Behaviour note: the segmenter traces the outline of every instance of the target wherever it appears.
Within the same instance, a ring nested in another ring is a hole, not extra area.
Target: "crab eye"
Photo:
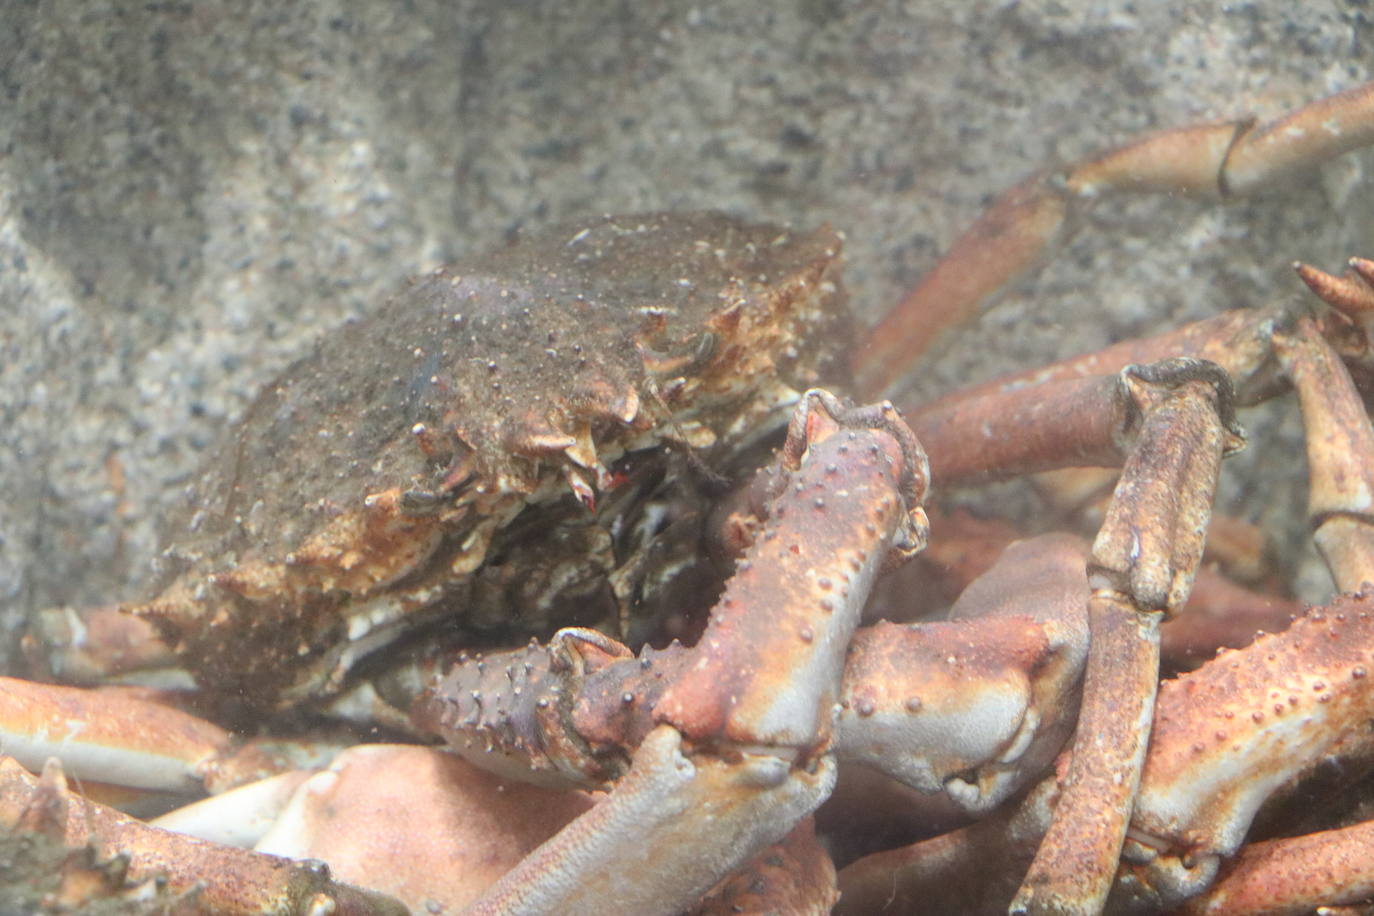
[[[717,345],[717,335],[708,331],[693,336],[676,352],[666,352],[655,350],[646,345],[640,345],[646,371],[659,378],[696,375],[701,371],[715,353]]]
[[[399,507],[402,512],[409,515],[423,515],[430,514],[438,510],[443,498],[440,494],[434,491],[415,488],[403,492],[400,497]]]

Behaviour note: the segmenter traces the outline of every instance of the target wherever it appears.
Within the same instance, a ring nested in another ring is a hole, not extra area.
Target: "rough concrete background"
[[[793,0],[785,3],[466,0],[149,3],[0,0],[0,613],[9,625],[35,607],[132,597],[149,572],[158,522],[215,436],[261,386],[323,331],[380,303],[399,280],[525,227],[600,211],[712,207],[805,226],[827,220],[847,231],[850,289],[867,315],[896,300],[996,192],[1046,163],[1068,161],[1143,130],[1247,113],[1271,116],[1371,78],[1374,11],[1366,0],[1143,3]],[[1365,152],[1333,162],[1293,185],[1225,209],[1161,197],[1099,207],[1089,230],[924,368],[917,384],[929,393],[1187,319],[1298,293],[1287,265],[1297,257],[1334,269],[1346,255],[1374,251],[1374,155]],[[1255,446],[1232,474],[1224,508],[1292,528],[1303,503],[1300,425],[1290,409],[1248,419]]]

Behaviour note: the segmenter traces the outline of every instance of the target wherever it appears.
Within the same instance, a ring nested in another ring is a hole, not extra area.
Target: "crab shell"
[[[548,230],[419,280],[373,315],[338,329],[263,391],[193,490],[186,529],[167,552],[168,583],[156,599],[124,608],[151,620],[200,685],[249,708],[283,708],[338,689],[356,661],[435,617],[464,614],[493,549],[520,551],[501,540],[511,531],[561,532],[576,542],[561,552],[581,567],[557,575],[531,568],[516,576],[554,589],[598,588],[624,560],[610,543],[615,521],[590,512],[618,480],[607,468],[619,457],[672,443],[693,449],[708,466],[774,429],[799,389],[836,375],[850,336],[838,275],[841,238],[827,227],[805,234],[703,213],[609,217]]]

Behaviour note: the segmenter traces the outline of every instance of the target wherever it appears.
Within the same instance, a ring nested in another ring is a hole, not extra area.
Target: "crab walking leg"
[[[1288,390],[1273,350],[1272,338],[1311,313],[1305,306],[1234,310],[1147,338],[1129,340],[1028,371],[1012,373],[923,404],[903,405],[903,412],[930,457],[934,483],[947,485],[1067,466],[1074,461],[1119,467],[1120,458],[1101,454],[1103,447],[1095,443],[1092,423],[1107,424],[1106,416],[1093,414],[1110,402],[1110,382],[1094,388],[1094,379],[1114,375],[1129,365],[1155,362],[1166,358],[1187,357],[1218,364],[1233,379],[1237,406],[1247,406]],[[1374,319],[1374,263],[1353,258],[1351,276],[1341,279],[1301,266],[1301,278],[1341,314],[1329,313],[1317,319],[1317,327],[1343,359],[1367,364],[1370,353],[1369,339],[1355,331],[1360,321]],[[1047,418],[1067,430],[1045,429]]]
[[[313,756],[311,743],[236,741],[230,733],[210,722],[169,705],[145,697],[143,688],[78,688],[0,677],[0,751],[36,773],[50,757],[61,760],[66,773],[91,784],[86,787],[121,806],[137,806],[142,790],[195,795],[214,793],[261,778],[291,766],[290,759]]]
[[[921,504],[928,475],[924,454],[891,405],[851,409],[826,392],[814,389],[803,396],[779,458],[783,469],[764,529],[740,561],[697,646],[683,653],[652,709],[653,727],[634,751],[629,771],[607,798],[538,849],[471,908],[471,914],[675,913],[685,908],[761,849],[779,840],[828,796],[834,783],[833,732],[845,655],[876,574],[892,554],[909,555],[924,545],[927,524]],[[628,692],[611,698],[624,710],[635,706],[636,695]]]
[[[407,910],[392,898],[332,881],[327,868],[299,864],[286,859],[225,847],[151,827],[69,792],[59,765],[45,766],[42,780],[31,775],[12,759],[0,757],[0,833],[38,830],[69,849],[78,849],[90,842],[103,860],[125,853],[129,858],[127,877],[130,882],[163,881],[172,893],[190,895],[176,904],[174,912],[216,914],[284,913],[343,916],[354,913],[399,916]],[[8,859],[0,868],[0,885],[26,879],[7,871],[14,863]]]
[[[1209,361],[1223,367],[1236,383],[1239,404],[1247,405],[1283,388],[1274,369],[1270,340],[1274,326],[1292,322],[1286,309],[1278,307],[1232,310],[1148,337],[1129,339],[1092,352],[1075,355],[1033,369],[1006,374],[977,385],[959,389],[933,401],[898,405],[929,453],[930,428],[970,409],[968,405],[993,402],[1019,391],[1096,376],[1113,375],[1132,364],[1143,364],[1180,356]]]
[[[1122,379],[1136,370],[1129,365],[1113,375],[1080,376],[1071,372],[1041,383],[1024,376],[1010,377],[979,398],[952,396],[912,415],[910,422],[927,453],[934,483],[949,486],[1010,477],[1052,469],[1083,466],[1120,467],[1126,457],[1127,429],[1138,410],[1121,395]],[[1267,341],[1278,314],[1259,322],[1229,323],[1206,330],[1220,332],[1222,340],[1243,341],[1261,332]],[[1261,352],[1245,345],[1242,353],[1215,370],[1228,378],[1241,371],[1244,377],[1260,372],[1269,346]],[[1156,365],[1189,363],[1201,366],[1211,361],[1186,356],[1156,361]],[[1195,345],[1215,340],[1209,333],[1193,341]],[[1234,393],[1228,395],[1227,406],[1236,403]]]
[[[1079,685],[1088,644],[1085,545],[1069,535],[1043,535],[1011,544],[993,566],[965,589],[946,620],[903,625],[882,622],[856,632],[846,663],[835,747],[840,762],[860,761],[920,791],[945,793],[967,812],[986,813],[1043,773],[1066,742],[1076,717]]]
[[[1087,650],[1085,550],[1068,535],[1044,535],[1017,543],[958,600],[951,620],[903,625],[884,623],[858,630],[849,643],[834,730],[834,754],[838,761],[861,761],[919,791],[949,793],[965,810],[986,811],[1040,774],[1063,745],[1076,717],[1078,684]],[[549,645],[491,654],[454,669],[421,703],[416,718],[422,729],[442,734],[459,753],[486,769],[536,781],[595,787],[616,771],[618,748],[634,746],[653,728],[659,696],[694,660],[692,651],[677,646],[631,656],[626,648],[595,631],[564,629]]]
[[[1335,754],[1369,755],[1367,723],[1374,715],[1374,694],[1368,683],[1374,640],[1374,597],[1367,593],[1340,597],[1327,606],[1315,608],[1282,633],[1265,635],[1243,650],[1225,651],[1202,668],[1161,685],[1151,742],[1125,850],[1120,892],[1153,908],[1168,908],[1204,890],[1214,880],[1220,861],[1236,852],[1261,805],[1281,786]]]
[[[941,333],[972,318],[986,302],[1072,234],[1084,211],[1098,198],[1114,192],[1149,192],[1179,194],[1211,200],[1241,197],[1291,173],[1374,142],[1374,84],[1365,84],[1307,105],[1260,127],[1250,120],[1195,125],[1155,133],[1057,173],[1041,172],[1002,194],[953,245],[931,272],[873,329],[856,353],[855,371],[865,396],[875,396],[890,388]]]
[[[112,691],[100,691],[41,684],[10,678],[0,678],[0,750],[36,773],[50,756],[62,759],[65,770],[80,779],[92,779],[131,787],[198,793],[232,743],[230,734],[216,725],[173,708]]]
[[[945,486],[1007,478],[1063,466],[1119,466],[1122,459],[1115,432],[1122,423],[1117,379],[1112,376],[1096,376],[1078,379],[1068,379],[1010,391],[979,401],[960,401],[943,410],[917,416],[913,426],[927,451],[934,483]]]
[[[691,761],[684,755],[681,734],[665,724],[653,730],[636,751],[631,769],[610,795],[539,848],[505,876],[465,912],[470,916],[518,916],[522,914],[671,914],[681,912],[756,851],[780,839],[786,828],[811,812],[832,791],[835,775],[833,760],[823,758],[811,773],[790,772],[786,762],[768,754],[743,754],[736,764],[706,757]]]
[[[1347,370],[1308,319],[1300,321],[1292,334],[1275,334],[1275,349],[1299,396],[1306,433],[1309,469],[1309,512],[1315,541],[1340,592],[1353,592],[1374,578],[1374,461],[1374,429]]]
[[[1309,265],[1298,263],[1293,265],[1299,276],[1308,287],[1325,302],[1340,312],[1363,331],[1367,340],[1371,337],[1371,328],[1374,324],[1374,260],[1354,257],[1348,261],[1349,269],[1343,277],[1336,277]]]
[[[1320,906],[1320,912],[1327,913],[1331,904],[1361,904],[1374,895],[1374,821],[1366,821],[1352,826],[1298,837],[1248,844],[1228,866],[1207,893],[1188,902],[1181,911],[1190,916],[1301,916]]]
[[[1263,884],[1261,862],[1286,861],[1341,865],[1329,874],[1332,888],[1368,888],[1371,864],[1369,827],[1355,827],[1306,840],[1284,840],[1270,852],[1240,847],[1257,812],[1269,797],[1324,762],[1351,756],[1368,761],[1372,749],[1366,725],[1374,715],[1374,692],[1367,686],[1374,655],[1374,595],[1343,596],[1328,606],[1315,608],[1282,633],[1262,635],[1245,649],[1224,651],[1198,669],[1160,685],[1148,751],[1109,910],[1129,912],[1165,912],[1215,885],[1218,898],[1241,892],[1221,888]],[[1046,832],[1064,780],[1049,777],[1017,805],[951,834],[860,859],[841,871],[842,913],[882,911],[868,901],[902,900],[928,902],[961,886],[987,894],[986,863],[1021,858]],[[1315,872],[1295,864],[1269,887],[1298,898],[1301,877]],[[984,903],[943,907],[983,913],[1006,905],[1006,897],[968,897]],[[1293,912],[1307,912],[1326,899],[1318,892]],[[1234,866],[1221,864],[1240,849]],[[1200,903],[1187,912],[1211,912]],[[1243,908],[1242,912],[1287,912]],[[1353,855],[1348,869],[1340,857]]]
[[[1230,379],[1218,367],[1192,360],[1175,360],[1122,372],[1122,384],[1141,413],[1135,440],[1089,563],[1091,643],[1070,772],[1050,828],[1011,908],[1015,914],[1100,913],[1112,884],[1145,757],[1158,680],[1160,620],[1184,604],[1201,557],[1221,458],[1242,443],[1233,428]]]

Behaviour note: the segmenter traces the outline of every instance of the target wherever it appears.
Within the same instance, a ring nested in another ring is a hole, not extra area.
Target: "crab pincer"
[[[501,682],[496,670],[454,672],[421,708],[421,717],[436,723],[462,753],[509,753],[513,745],[524,759],[547,752],[560,772],[594,772],[567,757],[625,772],[607,798],[537,850],[472,908],[471,913],[678,913],[761,849],[779,840],[828,796],[835,781],[834,737],[845,655],[873,581],[884,566],[923,547],[928,526],[921,504],[929,477],[924,452],[891,405],[854,408],[815,388],[802,397],[780,454],[766,523],[739,563],[698,644],[633,657],[609,641],[581,631],[561,631],[546,653],[538,649],[508,677],[508,690],[484,690],[481,685]],[[570,750],[552,721],[562,715],[578,739]],[[582,680],[574,696],[563,676],[575,670]]]

